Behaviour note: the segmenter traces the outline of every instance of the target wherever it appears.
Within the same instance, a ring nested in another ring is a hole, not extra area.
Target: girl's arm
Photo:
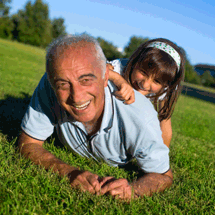
[[[133,89],[128,83],[121,75],[116,72],[114,72],[114,67],[110,64],[108,64],[109,70],[109,80],[112,81],[119,90],[120,91],[116,91],[115,94],[116,98],[120,100],[124,100],[125,105],[126,104],[130,104],[134,102],[135,100],[134,91]]]
[[[171,122],[171,118],[170,118],[166,120],[162,120],[160,123],[160,125],[162,133],[162,137],[165,145],[168,147],[170,146],[170,144],[172,137],[172,129]]]
[[[169,148],[172,137],[172,133],[171,118],[170,118],[166,120],[162,120],[160,123],[160,126],[161,128],[163,141],[165,145]],[[162,103],[161,101],[159,104],[159,109],[164,105],[163,101]]]

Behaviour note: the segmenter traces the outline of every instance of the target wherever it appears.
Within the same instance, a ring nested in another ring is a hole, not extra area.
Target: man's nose
[[[74,85],[72,85],[70,91],[70,97],[73,103],[78,103],[82,101],[83,99],[84,92],[83,91],[82,87],[78,84]]]

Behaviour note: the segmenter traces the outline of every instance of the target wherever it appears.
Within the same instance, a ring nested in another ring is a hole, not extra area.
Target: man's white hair
[[[61,46],[63,50],[64,48],[65,47],[74,46],[75,43],[78,43],[82,41],[84,42],[91,43],[95,48],[95,56],[98,61],[100,67],[103,73],[103,79],[105,74],[106,68],[106,58],[97,40],[91,36],[88,35],[84,33],[83,34],[67,35],[61,36],[56,39],[52,42],[50,44],[47,48],[46,61],[46,65],[48,70],[49,62],[52,60],[53,52],[56,48]]]

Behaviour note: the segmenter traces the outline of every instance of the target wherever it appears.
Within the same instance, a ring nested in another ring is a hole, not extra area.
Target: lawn
[[[215,214],[215,108],[215,104],[197,99],[181,95],[177,104],[172,118],[173,134],[170,151],[171,168],[174,174],[174,183],[171,188],[162,193],[140,199],[134,200],[129,203],[114,199],[109,196],[96,196],[89,193],[84,193],[71,189],[67,179],[61,178],[57,175],[33,165],[30,161],[23,158],[16,150],[16,139],[19,132],[19,126],[23,115],[27,107],[30,98],[38,82],[42,76],[45,70],[45,50],[0,39],[0,109],[1,113],[0,120],[0,214],[109,214],[204,214]],[[100,163],[80,157],[71,153],[52,137],[45,144],[46,148],[62,160],[75,166],[81,166],[83,169],[91,171],[101,176],[105,176],[109,175],[119,178],[124,177],[131,181],[137,177],[135,171],[116,168],[107,166],[105,163]]]

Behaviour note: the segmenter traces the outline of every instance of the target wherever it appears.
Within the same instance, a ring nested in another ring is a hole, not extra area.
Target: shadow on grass
[[[31,97],[29,94],[23,93],[22,92],[23,98],[19,98],[9,95],[5,95],[5,99],[1,100],[0,101],[0,132],[7,136],[7,141],[11,141],[16,137],[19,135],[20,129],[20,125],[23,117],[27,109]]]
[[[31,96],[31,95],[24,93],[22,93],[22,98],[18,98],[10,95],[5,95],[5,99],[1,100],[0,101],[0,133],[7,136],[7,139],[10,143],[14,138],[18,137],[21,130],[20,126],[25,113],[30,102]],[[53,143],[58,147],[64,147],[59,140],[55,131],[52,136],[47,139],[47,141],[54,139],[57,140]]]
[[[213,93],[205,91],[190,87],[186,86],[183,86],[182,90],[182,94],[186,95],[187,96],[193,97],[199,99],[213,103],[215,103],[215,93]]]

